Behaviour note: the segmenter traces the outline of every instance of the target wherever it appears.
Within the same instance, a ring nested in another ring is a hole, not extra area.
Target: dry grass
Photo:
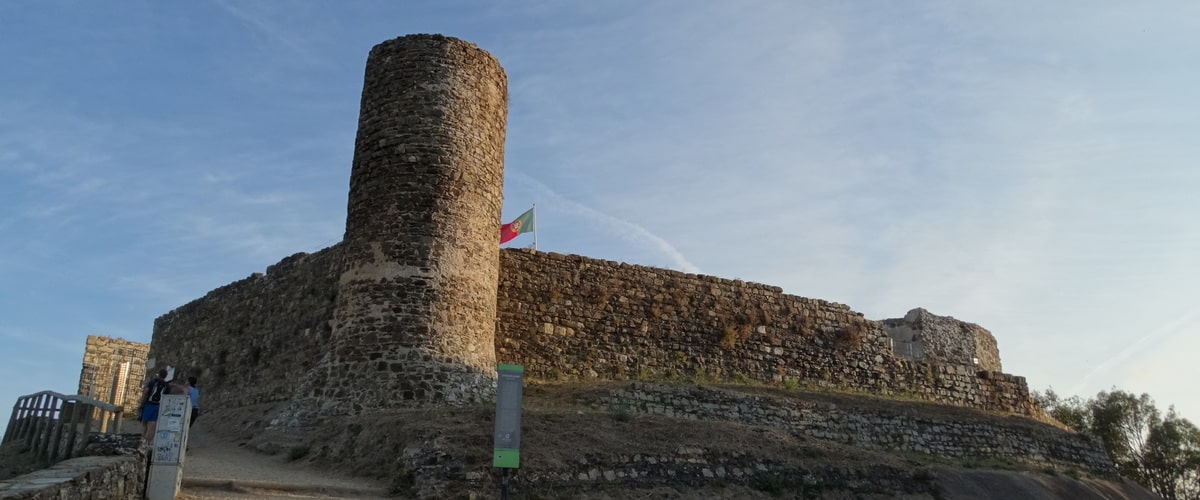
[[[632,387],[630,382],[556,383],[527,379],[522,416],[522,468],[525,474],[576,468],[579,463],[616,462],[639,455],[646,457],[676,457],[684,448],[701,449],[706,457],[751,457],[788,470],[863,470],[880,466],[918,477],[930,467],[997,467],[993,465],[910,453],[859,448],[845,443],[803,436],[782,428],[741,424],[725,420],[689,420],[648,414],[639,406],[605,408],[595,403],[608,398],[615,390]],[[431,465],[426,474],[437,474],[436,470],[475,471],[484,475],[484,484],[496,479],[491,463],[494,407],[489,403],[456,407],[435,407],[394,410],[330,420],[312,428],[287,430],[283,435],[264,431],[264,422],[274,413],[265,407],[215,411],[213,417],[230,423],[234,431],[225,438],[260,450],[275,448],[297,462],[391,482],[399,493],[412,486],[412,463]],[[786,404],[788,400],[801,400],[844,409],[923,416],[938,420],[987,423],[1012,428],[1032,436],[1061,431],[1025,418],[999,415],[973,409],[832,392],[811,391],[801,387],[702,383],[701,389]],[[764,484],[753,482],[739,486],[718,481],[700,488],[665,483],[648,489],[646,485],[632,487],[610,484],[594,491],[596,497],[585,497],[573,490],[569,498],[625,498],[661,490],[666,494],[660,498],[770,498],[774,491],[768,475]],[[441,479],[454,491],[479,488],[481,483],[467,484],[460,475]],[[698,386],[694,381],[678,381],[679,387]],[[431,475],[420,482],[429,484]]]
[[[595,404],[619,389],[632,387],[629,382],[555,383],[526,379],[522,423],[522,468],[526,474],[567,468],[589,459],[613,460],[635,456],[676,456],[681,448],[701,448],[708,456],[749,456],[787,468],[813,470],[862,470],[869,466],[882,466],[919,475],[931,465],[962,467],[976,464],[916,454],[864,449],[837,442],[802,436],[780,428],[740,424],[729,421],[686,420],[647,414],[635,406],[608,409]],[[437,466],[428,470],[490,471],[494,407],[488,403],[456,407],[433,407],[385,411],[362,416],[333,419],[310,429],[290,429],[285,437],[263,431],[263,421],[271,418],[272,412],[256,408],[215,411],[213,416],[231,424],[232,438],[262,449],[262,442],[288,437],[276,447],[293,455],[298,460],[363,476],[394,480],[402,457],[411,457],[412,451],[433,448],[435,455],[423,455]],[[920,415],[937,420],[986,423],[1013,428],[1035,437],[1044,432],[1061,432],[1026,418],[993,414],[973,409],[832,392],[810,391],[800,387],[727,385],[703,382],[703,390],[731,393],[761,400],[802,400],[840,408],[909,415]],[[725,485],[715,483],[700,489],[663,485],[668,498],[712,498],[726,488],[730,498],[769,498],[771,484]],[[615,485],[596,492],[598,498],[625,498],[627,494],[647,495],[651,489],[624,490]],[[697,386],[695,380],[677,382],[683,386]]]
[[[743,337],[740,331],[741,326],[735,325],[725,325],[722,331],[723,332],[719,344],[722,348],[730,350],[735,348]],[[748,326],[744,327],[748,330]]]
[[[862,346],[864,326],[861,321],[849,321],[842,329],[838,330],[834,340],[835,347],[841,350],[846,351],[856,350]]]

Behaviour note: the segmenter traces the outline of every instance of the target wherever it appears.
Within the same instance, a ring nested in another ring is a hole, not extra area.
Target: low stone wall
[[[810,467],[800,467],[756,458],[750,455],[713,453],[702,448],[681,446],[673,454],[651,455],[636,454],[620,457],[590,455],[557,468],[523,472],[514,490],[518,494],[524,491],[522,483],[528,484],[529,491],[572,493],[590,489],[600,490],[607,486],[618,485],[622,488],[651,488],[665,485],[698,488],[713,488],[717,485],[736,484],[775,495],[791,494],[798,498],[814,498],[821,493],[841,493],[835,498],[894,497],[901,494],[936,498],[937,489],[929,471],[915,472],[884,465],[860,466],[838,466],[830,464]],[[495,478],[479,481],[483,474],[467,475],[475,483],[495,482]]]
[[[130,456],[94,456],[77,458],[65,461],[48,468],[5,481],[0,481],[0,499],[5,500],[93,499],[136,500],[143,497],[146,470],[143,456],[134,455]]]
[[[876,449],[918,453],[954,459],[995,460],[1019,462],[1032,467],[1051,466],[1064,469],[1080,469],[1100,477],[1116,477],[1116,471],[1100,443],[1085,436],[1019,417],[1008,417],[1002,426],[982,419],[960,419],[930,414],[908,414],[840,407],[831,403],[767,397],[750,397],[716,390],[648,384],[634,384],[628,388],[618,389],[599,403],[611,410],[663,415],[678,418],[706,420],[721,420],[786,429],[803,435]]]

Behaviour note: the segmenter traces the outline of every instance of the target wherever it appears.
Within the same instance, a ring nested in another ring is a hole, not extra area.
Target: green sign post
[[[521,412],[523,388],[523,365],[500,364],[497,369],[498,373],[494,441],[494,467],[510,469],[519,468],[519,452],[521,432]]]

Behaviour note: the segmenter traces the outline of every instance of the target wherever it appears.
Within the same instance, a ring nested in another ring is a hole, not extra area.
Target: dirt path
[[[339,499],[344,498],[367,499],[387,498],[385,485],[360,478],[344,477],[289,461],[286,454],[266,455],[224,441],[205,431],[202,420],[198,420],[191,433],[189,449],[186,454],[181,498],[190,500],[263,498],[268,499]]]

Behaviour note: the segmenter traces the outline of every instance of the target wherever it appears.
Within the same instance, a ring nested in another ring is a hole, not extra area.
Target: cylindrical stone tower
[[[340,278],[328,370],[321,396],[341,410],[356,414],[364,408],[392,407],[424,402],[461,403],[490,398],[495,382],[495,330],[499,258],[498,227],[501,212],[503,164],[507,103],[507,77],[495,57],[468,42],[438,35],[410,35],[384,42],[372,48],[367,61],[351,178],[344,247],[346,268]]]

